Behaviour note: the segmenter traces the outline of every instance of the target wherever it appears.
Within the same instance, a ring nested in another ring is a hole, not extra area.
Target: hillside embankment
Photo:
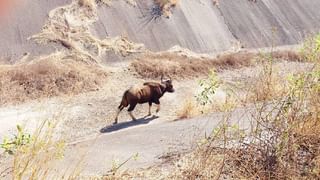
[[[144,1],[138,0],[135,7],[124,1],[114,1],[111,6],[100,4],[97,9],[98,20],[90,26],[90,32],[101,39],[106,37],[122,36],[127,37],[130,41],[143,44],[149,49],[155,51],[166,50],[176,45],[186,48],[196,52],[209,53],[243,47],[250,48],[298,44],[307,36],[317,32],[320,27],[320,13],[317,8],[320,7],[320,1],[314,0],[303,1],[295,0],[283,0],[279,1],[265,0],[260,0],[255,3],[250,1],[242,0],[233,1],[221,0],[218,6],[213,5],[212,0],[192,0],[188,1],[184,0],[180,1],[176,7],[172,9],[172,16],[168,19],[163,17],[155,19],[158,10],[152,0]],[[31,36],[40,32],[48,16],[49,11],[57,7],[71,4],[72,0],[36,1],[27,0],[22,3],[20,3],[5,21],[1,22],[0,35],[1,42],[0,47],[0,52],[2,59],[14,61],[22,57],[24,53],[30,53],[36,55],[53,52],[57,49],[63,49],[63,46],[55,45],[38,45],[32,40],[26,40]],[[68,17],[65,18],[69,21]]]

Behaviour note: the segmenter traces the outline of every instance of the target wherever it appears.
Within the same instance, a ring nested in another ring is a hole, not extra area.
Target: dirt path
[[[197,143],[207,135],[211,133],[214,128],[218,126],[225,114],[221,113],[215,113],[207,116],[180,121],[163,121],[159,123],[154,123],[157,117],[152,117],[145,119],[141,119],[136,122],[126,122],[116,125],[103,128],[102,133],[88,140],[69,145],[66,152],[64,161],[61,162],[63,170],[73,165],[82,160],[86,163],[82,165],[84,175],[102,175],[112,168],[112,166],[120,164],[128,159],[130,159],[121,169],[131,168],[130,169],[144,168],[164,162],[166,157],[171,154],[178,153],[191,150]],[[230,123],[239,125],[239,127],[245,129],[249,127],[251,114],[249,109],[238,109],[231,114]],[[138,153],[137,159],[129,158]],[[65,164],[69,166],[63,166]]]

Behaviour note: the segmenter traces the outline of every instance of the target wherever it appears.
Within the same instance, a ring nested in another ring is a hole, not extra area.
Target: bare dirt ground
[[[136,153],[140,154],[138,161],[131,161],[125,167],[144,168],[165,161],[161,156],[171,152],[183,152],[191,149],[193,144],[216,126],[220,119],[221,113],[213,114],[209,116],[197,118],[190,120],[172,122],[177,120],[177,110],[182,107],[186,100],[195,96],[199,89],[198,82],[199,79],[176,79],[173,81],[176,92],[171,94],[167,92],[161,100],[161,110],[157,117],[153,116],[144,118],[147,113],[147,105],[139,105],[134,112],[136,117],[141,119],[137,122],[131,122],[130,116],[124,111],[120,114],[119,119],[120,124],[115,126],[111,126],[113,121],[117,106],[121,99],[123,92],[132,85],[145,82],[129,69],[128,63],[122,63],[106,68],[110,73],[106,84],[98,91],[81,94],[74,96],[59,97],[28,102],[20,105],[3,107],[0,108],[0,141],[6,135],[14,134],[16,124],[22,124],[30,133],[34,129],[44,120],[55,121],[59,121],[56,131],[56,136],[65,139],[67,143],[65,164],[70,165],[79,161],[79,157],[84,157],[87,163],[84,167],[85,174],[102,174],[110,168],[115,161],[120,162],[124,161]],[[260,65],[238,69],[232,69],[223,71],[218,73],[219,78],[226,84],[233,84],[237,82],[250,81],[257,73],[261,69]],[[282,74],[285,79],[285,74],[303,72],[309,65],[306,63],[290,62],[282,61],[275,64],[275,68]],[[226,95],[222,87],[218,91],[215,97],[217,102],[223,101]],[[241,119],[245,123],[249,122],[248,118]],[[235,117],[242,117],[238,111]],[[241,120],[236,118],[233,120]]]
[[[98,133],[101,128],[112,123],[114,119],[116,110],[121,100],[124,91],[131,86],[137,84],[142,84],[145,80],[140,79],[133,74],[124,64],[120,67],[113,68],[106,70],[111,72],[104,87],[97,91],[82,94],[71,97],[70,96],[58,97],[47,99],[43,99],[39,101],[33,101],[14,106],[0,107],[0,121],[3,125],[0,131],[1,136],[13,131],[16,124],[25,124],[27,129],[32,129],[30,124],[46,119],[54,121],[59,121],[59,126],[57,130],[64,135],[61,135],[71,141],[79,139],[95,133]],[[197,80],[192,80],[178,81],[174,80],[176,93],[172,94],[166,94],[161,100],[163,109],[160,111],[158,121],[175,119],[175,113],[176,107],[179,107],[186,95],[193,96],[194,90],[197,86]],[[141,118],[147,114],[147,106],[143,105],[138,105],[134,113],[137,118]],[[119,121],[121,122],[130,120],[130,117],[125,110],[119,115]],[[8,119],[12,119],[10,122],[6,121]]]
[[[166,166],[167,160],[177,154],[181,154],[187,152],[196,147],[198,143],[216,127],[224,117],[225,113],[214,113],[208,115],[183,121],[164,121],[157,123],[153,122],[159,120],[155,117],[151,117],[137,122],[126,122],[104,128],[102,133],[90,139],[70,145],[67,149],[65,157],[61,164],[73,165],[82,160],[84,163],[80,166],[82,169],[82,175],[105,175],[113,166],[117,166],[129,159],[121,168],[123,170],[128,168],[132,170],[158,165]],[[229,123],[238,124],[240,128],[247,129],[250,127],[250,109],[239,108],[232,113],[232,117]],[[78,156],[73,156],[75,148],[79,154]],[[136,154],[137,158],[133,158]]]

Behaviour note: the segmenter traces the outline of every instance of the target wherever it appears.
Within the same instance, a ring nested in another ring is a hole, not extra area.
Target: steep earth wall
[[[239,43],[243,46],[248,48],[263,47],[274,45],[285,45],[296,44],[302,41],[307,35],[319,32],[320,26],[320,0],[258,0],[256,4],[245,0],[220,0],[219,7],[213,5],[211,0],[181,0],[179,4],[173,11],[173,15],[170,19],[162,18],[151,20],[154,5],[152,0],[137,0],[137,7],[129,5],[123,1],[115,1],[111,7],[101,6],[98,9],[99,20],[94,25],[91,30],[95,35],[101,38],[108,36],[125,35],[132,41],[145,44],[147,48],[156,51],[165,50],[175,45],[179,45],[183,47],[188,48],[196,52],[207,53],[226,50]],[[54,47],[49,47],[37,45],[31,41],[25,40],[30,36],[39,32],[50,10],[62,5],[70,3],[72,0],[26,0],[25,3],[21,4],[10,16],[6,21],[0,24],[0,57],[15,58],[20,57],[23,53],[28,52],[36,54],[53,51]]]
[[[18,5],[16,5],[14,10],[2,21],[0,23],[0,56],[8,59],[21,57],[23,54],[28,52],[37,55],[41,53],[44,53],[55,50],[52,48],[38,45],[31,41],[26,40],[32,35],[38,33],[45,22],[48,16],[48,12],[58,6],[61,6],[70,2],[70,0],[20,0]]]

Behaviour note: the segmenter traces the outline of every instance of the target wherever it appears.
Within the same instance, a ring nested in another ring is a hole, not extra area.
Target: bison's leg
[[[146,116],[151,116],[151,112],[152,102],[150,100],[149,104],[149,108],[148,115]]]
[[[160,104],[157,104],[156,114],[157,113],[160,111]]]
[[[114,124],[117,124],[118,122],[118,117],[121,111],[122,111],[124,107],[121,103],[120,106],[118,108],[115,120]]]
[[[155,101],[156,106],[157,105],[156,113],[158,113],[160,110],[160,101],[158,99],[157,101]]]
[[[136,106],[138,104],[136,103],[132,103],[134,104],[130,104],[128,111],[130,116],[131,116],[132,120],[136,121],[135,120],[137,119],[133,116],[132,112]]]
[[[123,109],[123,108],[128,106],[127,96],[128,92],[129,91],[125,91],[125,92],[122,98],[120,105],[119,104],[118,108],[114,124],[117,124],[118,122],[118,117],[120,113]]]

